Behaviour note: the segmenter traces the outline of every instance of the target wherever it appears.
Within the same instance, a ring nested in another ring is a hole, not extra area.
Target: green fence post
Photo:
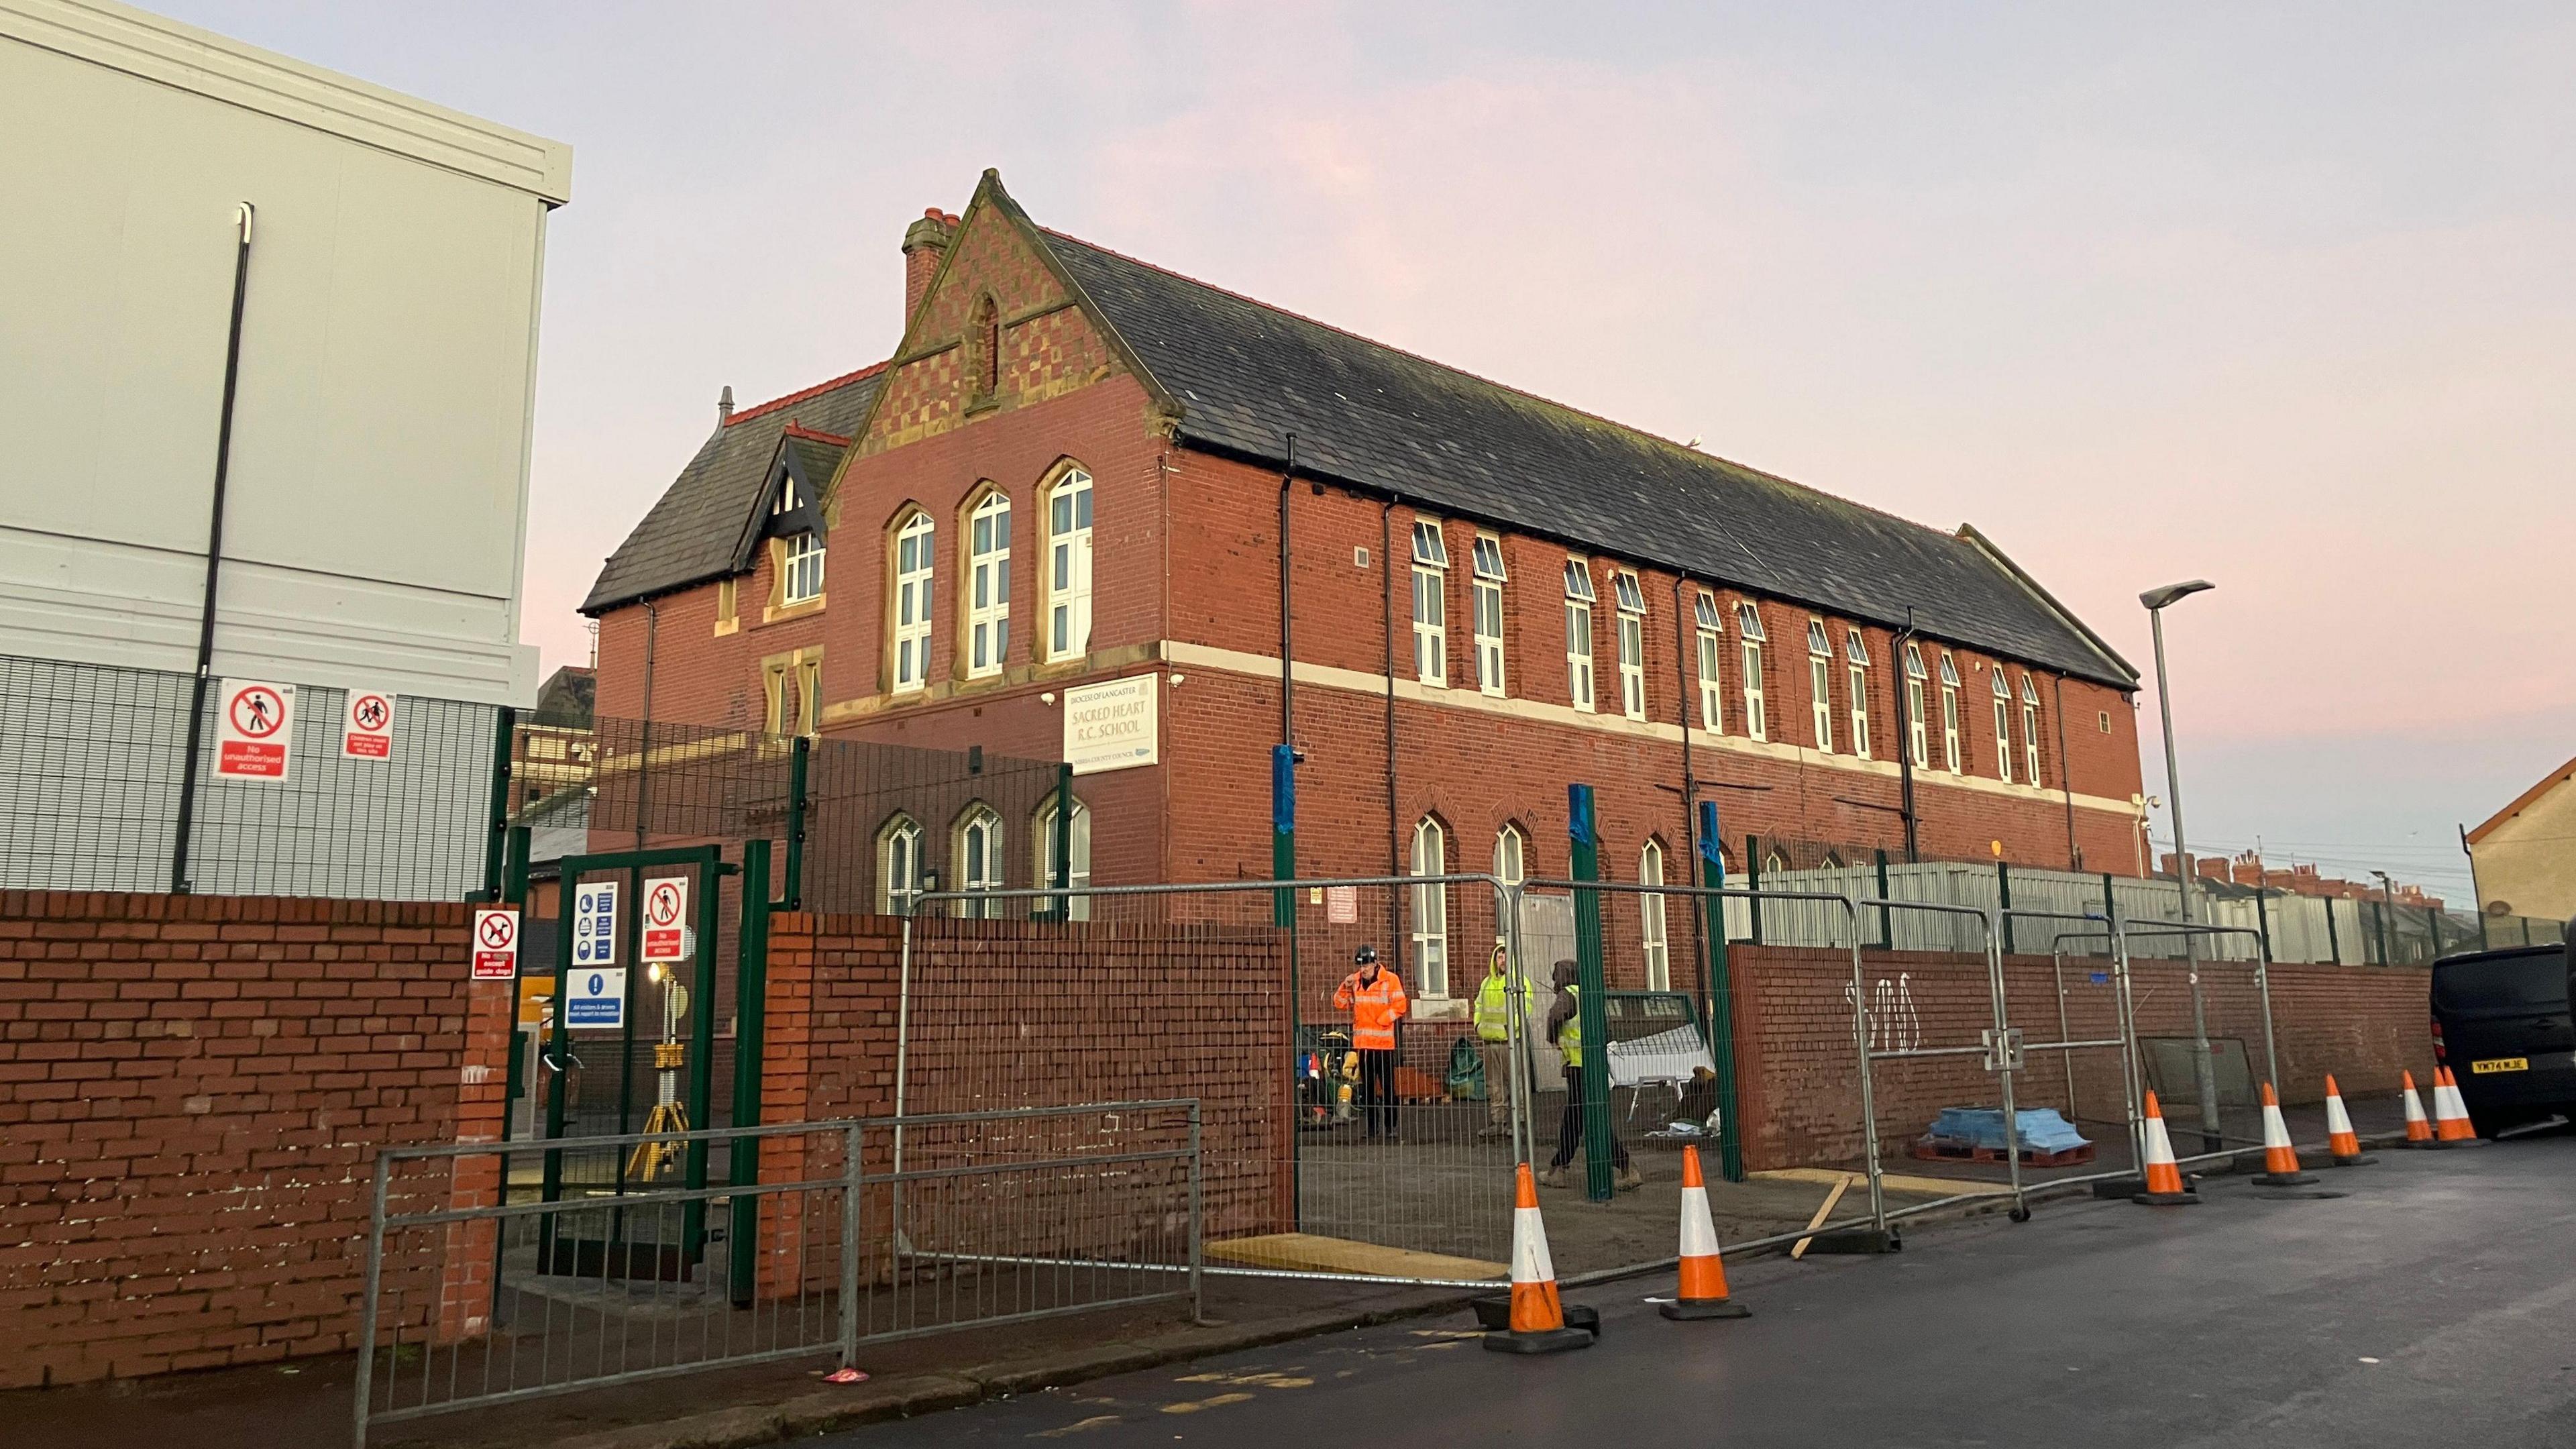
[[[1749,890],[1757,892],[1761,889],[1761,872],[1758,834],[1749,833],[1746,837],[1746,873]],[[1749,935],[1751,944],[1758,946],[1765,944],[1762,902],[1758,894],[1748,899]]]
[[[786,910],[802,909],[801,893],[805,842],[809,824],[808,809],[811,737],[799,735],[792,741],[789,766],[789,793],[784,839],[783,877],[780,902]],[[764,881],[767,844],[764,840]],[[763,884],[764,908],[768,905]],[[746,893],[745,900],[747,907],[750,899]]]
[[[1889,899],[1888,857],[1884,848],[1874,850],[1877,892],[1882,901]],[[1893,951],[1891,908],[1883,904],[1878,909],[1881,932],[1880,949]]]
[[[699,874],[700,890],[689,1017],[691,1038],[688,1054],[687,1103],[688,1125],[695,1130],[709,1127],[712,1117],[712,1065],[717,978],[717,943],[720,930],[722,879],[733,872],[721,862],[721,847],[710,847],[707,862]],[[698,1262],[704,1245],[706,1200],[689,1201],[683,1212],[683,1263]],[[694,1192],[707,1186],[708,1143],[697,1139],[685,1147],[685,1186]]]
[[[1583,1048],[1579,1076],[1586,1161],[1586,1196],[1593,1202],[1608,1202],[1614,1195],[1606,1061],[1607,1032],[1597,830],[1592,787],[1569,785],[1569,828],[1572,879],[1575,883],[1579,1037]]]
[[[1292,881],[1296,877],[1294,752],[1289,745],[1279,744],[1272,749],[1273,859],[1273,880]],[[1293,889],[1274,890],[1274,926],[1291,929],[1295,923]]]
[[[489,797],[484,883],[476,899],[494,903],[502,899],[510,806],[510,792],[517,714],[511,706],[497,708],[492,775]]]
[[[744,841],[742,890],[737,959],[737,1021],[731,1126],[742,1128],[760,1126],[766,1005],[766,963],[769,936],[771,847],[767,839],[754,838]],[[730,1199],[728,1284],[732,1303],[739,1309],[751,1306],[755,1286],[758,1196],[740,1193]],[[738,1136],[729,1143],[729,1185],[748,1188],[758,1181],[758,1140]]]
[[[1048,887],[1058,892],[1068,892],[1070,884],[1070,851],[1073,801],[1071,791],[1073,773],[1071,763],[1060,763],[1057,768],[1056,805],[1052,826],[1052,868]],[[1051,920],[1071,921],[1069,893],[1052,896]]]
[[[1739,1094],[1731,996],[1731,979],[1723,896],[1701,898],[1713,922],[1706,933],[1709,986],[1707,1034],[1715,1072],[1720,1118],[1719,1170],[1726,1181],[1741,1182],[1745,1177],[1738,1109]],[[1714,801],[1701,801],[1698,806],[1701,886],[1710,891],[1722,890],[1726,882],[1718,804]]]
[[[1996,864],[1999,908],[2001,915],[2002,949],[2006,955],[2017,954],[2013,919],[2010,913],[2012,906],[2009,871],[2007,863],[1999,859]]]

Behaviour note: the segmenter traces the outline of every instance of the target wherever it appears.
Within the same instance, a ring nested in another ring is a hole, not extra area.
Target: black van
[[[2453,1070],[2475,1130],[2484,1137],[2557,1112],[2576,1120],[2576,1026],[2570,1026],[2570,948],[2564,945],[2485,951],[2448,957],[2433,964],[2431,982],[2431,1023],[2436,1059]]]

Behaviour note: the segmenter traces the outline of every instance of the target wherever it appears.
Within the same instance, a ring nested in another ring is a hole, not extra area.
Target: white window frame
[[[1820,754],[1833,754],[1833,713],[1831,697],[1832,653],[1823,622],[1819,618],[1809,620],[1808,647],[1810,659],[1811,707],[1811,744]]]
[[[914,508],[897,528],[893,556],[894,607],[889,613],[893,692],[900,693],[922,690],[929,685],[935,563],[936,525],[927,511]]]
[[[1665,856],[1661,842],[1650,837],[1640,851],[1638,882],[1644,889],[1639,893],[1641,950],[1644,958],[1646,990],[1670,991],[1670,959],[1664,894],[1655,889],[1665,884]]]
[[[1413,895],[1410,928],[1417,995],[1428,1000],[1448,997],[1448,892],[1445,883],[1409,887]],[[1446,831],[1436,817],[1424,816],[1418,821],[1413,834],[1409,873],[1416,877],[1446,875]]]
[[[1446,577],[1449,562],[1439,522],[1420,518],[1414,521],[1412,539],[1412,572],[1414,655],[1417,679],[1427,687],[1446,687]]]
[[[1918,645],[1910,642],[1905,646],[1904,661],[1909,759],[1914,770],[1929,769],[1929,725],[1925,717],[1928,673]]]
[[[1944,739],[1944,762],[1948,772],[1957,775],[1962,774],[1964,765],[1960,703],[1959,698],[1961,683],[1953,657],[1948,651],[1943,651],[1940,668]]]
[[[1712,734],[1723,733],[1721,652],[1722,648],[1721,618],[1714,595],[1700,590],[1694,599],[1699,705],[1703,728]]]
[[[2039,727],[2040,699],[2029,674],[2025,672],[2020,678],[2020,697],[2026,783],[2035,788],[2044,788]]]
[[[1757,741],[1767,741],[1767,717],[1762,650],[1768,639],[1757,607],[1749,601],[1740,601],[1736,607],[1743,666],[1742,692],[1745,705],[1747,738]]]
[[[1527,841],[1517,825],[1507,823],[1498,831],[1495,844],[1493,873],[1500,881],[1517,886],[1527,879]]]
[[[1071,466],[1046,490],[1042,517],[1047,526],[1046,579],[1047,615],[1046,658],[1051,661],[1082,658],[1087,652],[1093,612],[1093,480],[1086,470]]]
[[[1503,591],[1507,578],[1499,537],[1481,534],[1474,541],[1472,555],[1472,625],[1477,665],[1477,683],[1481,694],[1500,698],[1507,694],[1504,600]]]
[[[1005,833],[1000,815],[987,804],[972,804],[959,818],[954,837],[952,890],[967,893],[1001,890],[1004,885]],[[954,913],[961,918],[994,918],[1000,915],[1001,901],[988,899],[960,899]]]
[[[2014,778],[2012,755],[2012,733],[2010,716],[2011,696],[2001,664],[1994,666],[1991,684],[1998,778],[2009,784]]]
[[[1595,712],[1595,700],[1592,623],[1596,597],[1587,560],[1569,557],[1564,570],[1569,696],[1573,708],[1582,712]]]
[[[1868,705],[1868,671],[1870,659],[1861,631],[1854,626],[1846,631],[1845,650],[1850,698],[1849,703],[1853,752],[1858,759],[1873,758]]]
[[[880,829],[877,839],[878,869],[878,904],[881,915],[910,915],[921,892],[921,827],[911,816],[899,813]]]
[[[1068,830],[1069,864],[1065,886],[1074,893],[1064,899],[1065,919],[1086,922],[1092,918],[1092,899],[1083,893],[1091,884],[1091,810],[1079,797],[1074,797]],[[1054,885],[1055,826],[1059,805],[1058,797],[1051,793],[1042,805],[1034,822],[1035,888],[1052,889]],[[1042,912],[1053,908],[1053,898],[1037,898],[1036,909]]]
[[[823,597],[826,547],[821,534],[809,530],[789,536],[784,542],[781,553],[781,599],[783,605],[800,605]]]
[[[968,526],[969,549],[967,587],[967,678],[980,678],[1002,673],[1009,651],[1011,504],[1007,495],[996,489],[980,501],[970,515]]]
[[[1631,569],[1614,572],[1614,593],[1618,614],[1617,661],[1620,680],[1622,710],[1626,717],[1640,721],[1646,718],[1645,670],[1643,645],[1645,606],[1637,575]]]

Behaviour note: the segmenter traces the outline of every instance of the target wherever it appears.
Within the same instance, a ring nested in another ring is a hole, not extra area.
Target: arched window
[[[999,316],[997,303],[991,293],[985,293],[975,304],[969,324],[967,363],[970,404],[989,401],[997,391],[999,374]]]
[[[1758,610],[1752,602],[1742,600],[1736,608],[1743,662],[1742,692],[1745,704],[1747,737],[1757,741],[1767,740],[1763,652],[1766,636]]]
[[[2039,720],[2040,700],[2030,676],[2025,672],[2020,681],[2021,717],[2025,759],[2025,775],[2027,782],[2034,787],[2042,787],[2040,731]]]
[[[966,624],[967,677],[972,678],[999,674],[1009,654],[1010,572],[1009,568],[1011,511],[1008,496],[997,490],[987,494],[970,514]]]
[[[2009,783],[2014,777],[2011,755],[2011,726],[2010,721],[2011,697],[2002,666],[1998,663],[1993,670],[1991,685],[1997,773],[1999,779]]]
[[[1447,886],[1436,884],[1413,886],[1411,937],[1418,994],[1428,999],[1448,996]],[[1436,876],[1447,874],[1445,830],[1435,818],[1426,816],[1417,825],[1412,836],[1411,875]]]
[[[1963,770],[1962,729],[1959,695],[1961,681],[1952,655],[1946,651],[1941,654],[1940,671],[1945,768],[1951,773],[1960,774]]]
[[[1003,885],[1003,827],[999,816],[987,806],[979,804],[970,807],[960,818],[954,841],[955,873],[952,889],[962,892],[998,891]],[[966,900],[958,902],[958,916],[991,918],[1000,915],[1000,902],[989,900]]]
[[[1046,657],[1052,661],[1082,656],[1087,650],[1092,614],[1092,547],[1093,489],[1091,476],[1079,467],[1069,468],[1048,491],[1046,509],[1048,530],[1047,579],[1048,631]]]
[[[1065,830],[1067,867],[1064,877],[1064,888],[1074,892],[1061,904],[1065,920],[1087,921],[1092,918],[1092,899],[1081,893],[1091,884],[1091,811],[1078,797],[1072,801],[1070,820]],[[1059,800],[1051,794],[1035,818],[1035,841],[1036,887],[1051,889],[1057,885]],[[1038,902],[1040,912],[1058,908],[1051,899]]]
[[[889,647],[894,663],[890,685],[896,693],[922,689],[928,685],[932,606],[934,523],[927,512],[914,508],[898,524],[894,541],[893,607],[889,615]]]
[[[1775,877],[1786,872],[1789,868],[1789,861],[1776,849],[1766,854],[1764,862],[1764,874],[1768,877]]]
[[[1497,835],[1494,850],[1493,874],[1505,883],[1518,885],[1527,879],[1526,840],[1519,828],[1512,824],[1506,824]]]
[[[1833,736],[1830,685],[1832,671],[1831,650],[1823,621],[1811,618],[1808,631],[1811,695],[1811,743],[1820,753],[1833,753]]]
[[[1919,646],[1909,642],[1906,646],[1904,656],[1907,725],[1909,757],[1914,768],[1919,770],[1929,767],[1928,740],[1928,723],[1925,716],[1927,672]]]
[[[881,914],[910,915],[921,890],[921,828],[910,816],[897,814],[880,830],[877,843],[878,865],[877,907]]]
[[[1641,849],[1638,881],[1646,890],[1639,895],[1641,945],[1645,963],[1646,986],[1647,990],[1662,991],[1670,989],[1669,955],[1666,925],[1665,897],[1655,889],[1665,884],[1665,856],[1661,842],[1650,838]]]

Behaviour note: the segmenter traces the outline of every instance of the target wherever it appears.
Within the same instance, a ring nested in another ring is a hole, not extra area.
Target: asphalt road
[[[2212,1180],[2199,1207],[2157,1210],[2120,1202],[2044,1205],[2028,1225],[1993,1219],[1918,1232],[1899,1256],[1750,1263],[1731,1270],[1734,1292],[1756,1315],[1741,1322],[1667,1323],[1640,1296],[1670,1287],[1650,1280],[1569,1296],[1601,1306],[1604,1337],[1589,1351],[1526,1359],[1482,1352],[1461,1315],[1356,1332],[863,1429],[819,1441],[843,1449],[1062,1442],[1090,1446],[1422,1446],[1459,1444],[2027,1446],[2259,1444],[2269,1449],[2444,1443],[2491,1449],[2576,1445],[2576,1130],[2564,1130],[2441,1154],[2380,1151],[2377,1165],[2319,1173],[2343,1198],[2275,1200],[2243,1180]]]

